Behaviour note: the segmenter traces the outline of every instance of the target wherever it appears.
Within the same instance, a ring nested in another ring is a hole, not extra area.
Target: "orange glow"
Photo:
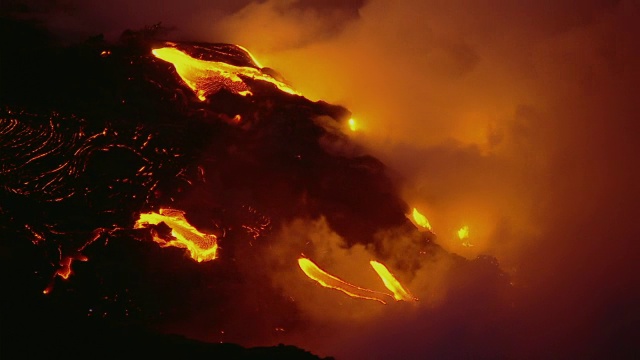
[[[370,264],[382,280],[386,288],[391,291],[394,295],[392,296],[398,301],[414,301],[419,300],[412,296],[400,283],[389,271],[386,266],[379,262],[371,260]]]
[[[298,261],[300,267],[305,274],[310,278],[314,280],[324,287],[335,289],[340,291],[352,297],[357,298],[379,301],[380,303],[387,304],[384,300],[389,295],[356,286],[348,283],[336,277],[329,274],[321,269],[314,263],[310,260],[306,258],[299,258]]]
[[[432,228],[427,218],[423,215],[415,208],[413,208],[412,216],[416,224],[422,227],[431,231],[433,229]]]
[[[251,95],[251,88],[243,81],[241,77],[250,78],[256,80],[265,81],[275,85],[279,90],[292,94],[299,94],[285,84],[264,73],[258,69],[252,67],[236,66],[221,62],[200,60],[192,57],[181,51],[171,46],[152,50],[153,55],[162,60],[172,63],[181,78],[194,92],[201,101],[205,101],[207,96],[215,93],[223,88],[243,96]]]
[[[154,234],[153,240],[158,243],[163,247],[168,247],[170,246],[188,249],[191,257],[198,262],[207,261],[216,259],[218,247],[217,242],[217,237],[212,234],[206,234],[199,231],[187,222],[183,211],[172,209],[160,209],[159,213],[152,212],[140,214],[140,218],[136,222],[134,228],[145,228],[148,224],[155,225],[164,223],[173,230],[171,232],[172,239],[166,240]]]

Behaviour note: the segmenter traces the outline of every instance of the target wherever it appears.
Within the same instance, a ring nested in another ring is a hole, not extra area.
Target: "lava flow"
[[[399,301],[416,301],[417,299],[410,294],[391,273],[386,266],[379,262],[371,260],[370,264],[382,280],[386,288],[392,292],[395,299]]]
[[[154,230],[152,239],[163,247],[167,247],[171,246],[188,249],[191,257],[195,260],[199,262],[207,261],[216,259],[218,247],[217,242],[217,237],[212,234],[206,234],[201,232],[187,222],[183,211],[173,209],[163,208],[158,213],[154,212],[140,214],[140,218],[136,222],[134,228],[144,228],[150,225],[156,225],[163,223],[171,228],[171,235],[169,239],[165,239]]]
[[[391,295],[355,286],[327,273],[310,260],[306,258],[300,258],[298,261],[300,267],[307,276],[325,287],[339,290],[352,297],[365,299],[376,300],[386,305],[385,298]],[[382,263],[371,260],[370,264],[376,272],[383,282],[386,288],[393,293],[393,298],[398,301],[414,301],[418,300],[409,293]]]
[[[52,290],[54,285],[55,277],[58,276],[64,280],[68,280],[72,272],[71,266],[74,260],[85,261],[89,260],[85,256],[79,255],[75,257],[68,256],[64,258],[60,261],[60,267],[54,274],[48,286],[43,290],[43,294],[49,294]]]
[[[415,208],[413,208],[412,216],[416,224],[423,228],[424,228],[431,231],[432,227],[429,222],[428,219]]]
[[[385,300],[389,295],[353,285],[327,273],[310,260],[306,258],[299,258],[298,261],[299,266],[308,277],[314,280],[324,287],[335,289],[340,291],[352,297],[357,298],[373,300],[378,301],[383,304],[387,304]]]
[[[350,130],[354,132],[358,130],[358,127],[356,122],[355,119],[351,118],[348,121],[348,125]]]
[[[461,241],[465,241],[461,244],[466,247],[471,247],[474,245],[469,242],[469,227],[465,225],[457,231],[458,236]]]
[[[298,93],[285,84],[264,73],[258,69],[252,67],[231,65],[223,62],[201,60],[192,57],[184,52],[172,47],[165,47],[152,50],[153,55],[162,60],[169,62],[173,64],[178,74],[185,83],[194,91],[196,95],[201,101],[205,101],[208,95],[215,93],[221,89],[225,88],[236,94],[245,96],[252,94],[250,86],[243,81],[242,77],[268,82],[274,85],[282,91],[292,94]],[[248,55],[253,59],[252,54]]]

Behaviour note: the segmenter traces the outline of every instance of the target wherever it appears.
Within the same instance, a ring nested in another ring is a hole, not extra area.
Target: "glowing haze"
[[[322,353],[347,357],[415,358],[427,353],[439,358],[453,357],[450,344],[464,343],[473,353],[452,352],[464,357],[564,358],[621,356],[631,351],[638,320],[638,237],[636,228],[640,178],[637,164],[640,103],[635,96],[640,79],[640,51],[637,45],[640,20],[640,5],[634,0],[562,1],[404,1],[378,0],[356,2],[273,0],[259,2],[185,1],[173,3],[135,2],[133,11],[122,12],[124,2],[72,2],[64,10],[54,9],[48,20],[53,28],[63,28],[64,33],[101,31],[107,34],[160,21],[177,29],[173,36],[184,39],[236,43],[248,48],[264,65],[279,70],[295,89],[309,97],[343,105],[353,112],[358,131],[349,133],[404,179],[404,197],[408,204],[427,214],[442,247],[469,259],[485,254],[496,257],[516,288],[511,310],[496,310],[492,305],[504,294],[492,294],[480,274],[445,284],[442,272],[451,265],[437,260],[421,268],[406,285],[421,301],[420,307],[385,315],[373,310],[365,318],[383,326],[344,325],[344,329],[368,329],[346,337],[327,329],[325,344],[300,337],[300,343]],[[332,248],[333,273],[348,274],[348,269],[336,268],[357,258],[368,262],[370,249],[344,249],[336,239]],[[332,323],[347,312],[328,313],[326,304],[310,299],[300,310],[313,322]],[[335,237],[325,226],[293,224],[298,227]],[[464,225],[468,232],[467,247],[457,233]],[[387,264],[403,261],[397,254]],[[292,293],[304,299],[303,289]],[[484,331],[487,322],[496,325]],[[370,287],[362,278],[357,283]]]

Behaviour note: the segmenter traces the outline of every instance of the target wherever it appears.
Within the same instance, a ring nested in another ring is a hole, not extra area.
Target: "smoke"
[[[44,24],[60,40],[73,42],[101,34],[108,40],[116,40],[125,29],[138,29],[161,22],[165,26],[173,31],[170,36],[180,39],[191,41],[231,42],[228,32],[249,35],[250,31],[263,33],[263,42],[271,49],[288,49],[327,37],[341,29],[341,24],[357,15],[357,9],[364,0],[309,0],[305,1],[289,0],[270,2],[256,2],[249,0],[230,1],[224,0],[211,1],[189,0],[179,2],[146,0],[132,1],[119,0],[111,1],[49,0],[6,0],[0,6],[0,12],[15,17],[38,21]],[[271,21],[277,17],[278,22]],[[226,22],[232,18],[234,22]]]
[[[469,312],[469,306],[485,307],[486,295],[468,302],[455,293],[457,287],[464,288],[464,296],[472,294],[465,282],[469,280],[458,266],[459,262],[444,252],[436,251],[428,256],[421,255],[420,248],[425,239],[415,232],[392,229],[378,234],[378,241],[374,244],[347,246],[343,238],[334,232],[324,218],[314,219],[299,219],[287,224],[277,233],[265,254],[265,267],[274,286],[282,291],[283,296],[295,302],[298,310],[297,328],[283,335],[281,340],[299,345],[323,355],[350,358],[388,358],[392,353],[383,354],[378,346],[367,345],[367,341],[380,337],[388,337],[388,330],[399,332],[408,330],[407,324],[413,324],[417,317],[431,318],[436,309],[463,304],[456,312]],[[395,301],[390,295],[386,300],[386,306],[376,301],[352,298],[338,291],[323,288],[306,276],[295,265],[299,256],[306,256],[326,271],[356,286],[383,293],[390,293],[368,262],[373,259],[381,260],[389,267],[399,281],[420,299],[416,302]],[[417,339],[409,337],[406,342],[395,344],[396,339],[387,339],[383,342],[390,352]],[[495,276],[495,268],[490,266],[486,274],[488,278]],[[474,286],[476,292],[491,285],[484,282],[479,286]],[[493,302],[495,293],[488,300]],[[452,300],[450,304],[446,305],[447,300]]]
[[[301,15],[298,11],[273,11],[277,7],[296,4],[277,1],[254,3],[217,24],[215,33],[251,49],[265,65],[278,69],[303,95],[347,106],[362,130],[353,137],[405,178],[404,198],[428,216],[443,248],[471,259],[484,253],[495,256],[512,278],[518,292],[513,311],[501,313],[510,329],[510,347],[501,342],[493,354],[533,357],[543,354],[569,355],[622,355],[631,349],[632,324],[639,316],[629,304],[638,299],[638,279],[632,262],[639,249],[634,227],[638,195],[637,147],[632,137],[638,130],[638,103],[632,98],[639,79],[639,51],[634,41],[638,32],[639,7],[632,1],[592,1],[578,5],[562,2],[456,2],[371,0],[359,7],[357,17],[347,19],[336,33],[336,18],[329,13]],[[483,324],[488,320],[477,314],[455,318],[455,307],[443,306],[437,311],[420,311],[416,321],[390,321],[403,329],[394,341],[411,338],[407,333],[420,333],[427,337],[440,336],[415,352],[439,354],[437,343],[449,343],[453,338],[423,324],[446,318],[444,329]],[[463,225],[469,225],[471,247],[462,247],[455,231]],[[502,338],[497,333],[475,334],[484,342]],[[265,17],[273,26],[273,34],[263,25]],[[458,295],[467,298],[479,284]],[[378,345],[359,349],[377,351]],[[484,301],[491,302],[491,296],[484,293]]]
[[[218,1],[214,4],[204,1],[186,1],[178,3],[171,1],[126,1],[122,0],[110,1],[42,0],[9,0],[2,3],[2,10],[14,16],[41,22],[54,33],[59,40],[73,42],[102,34],[109,40],[114,40],[126,29],[136,29],[162,22],[167,26],[191,34],[208,32],[206,24],[211,24],[241,8],[245,5],[248,1]]]
[[[298,301],[303,317],[316,326],[316,343],[311,343],[309,333],[298,336],[300,343],[320,352],[352,358],[421,357],[483,356],[524,358],[628,356],[637,337],[639,282],[635,262],[638,257],[637,202],[640,196],[636,141],[640,106],[635,95],[640,77],[640,51],[637,46],[640,6],[632,0],[593,0],[578,4],[562,1],[406,1],[372,0],[365,2],[269,0],[260,2],[65,2],[40,11],[51,26],[69,34],[108,33],[160,22],[177,28],[175,36],[187,39],[237,43],[251,50],[263,65],[276,69],[305,96],[343,105],[352,111],[360,129],[352,137],[404,178],[403,198],[429,218],[441,246],[470,260],[485,254],[495,257],[513,281],[515,296],[506,308],[504,294],[490,291],[499,287],[481,273],[450,276],[448,260],[438,259],[415,274],[400,272],[409,289],[423,300],[417,305],[396,304],[379,312],[377,304],[349,302],[316,293],[330,290],[310,286],[302,276],[276,260],[297,256],[300,249],[287,245],[303,237],[313,245],[314,260],[330,272],[364,286],[380,286],[367,265],[374,252],[365,246],[346,248],[324,221],[295,223],[282,230],[281,243],[271,254],[274,284]],[[471,247],[463,247],[455,232],[463,225],[469,226]],[[331,331],[341,326],[340,337]]]

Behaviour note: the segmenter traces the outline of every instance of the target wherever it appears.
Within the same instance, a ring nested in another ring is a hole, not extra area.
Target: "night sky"
[[[389,1],[298,1],[294,0],[240,1],[96,1],[62,0],[58,1],[4,1],[2,9],[13,17],[40,20],[61,43],[72,43],[100,33],[114,40],[126,28],[136,29],[159,22],[174,30],[168,34],[172,39],[232,43],[244,46],[264,65],[278,70],[302,95],[347,107],[359,124],[352,138],[389,166],[395,176],[403,181],[402,198],[429,218],[442,248],[471,260],[483,255],[494,256],[514,286],[508,308],[501,307],[505,294],[493,293],[481,274],[467,274],[451,283],[438,275],[447,264],[437,264],[416,275],[405,285],[423,300],[414,309],[377,310],[342,325],[339,312],[326,314],[326,304],[310,304],[301,310],[311,324],[319,324],[313,334],[324,341],[303,340],[304,334],[290,338],[291,342],[321,354],[345,358],[447,358],[447,348],[461,336],[468,336],[469,358],[638,358],[640,338],[640,238],[638,227],[640,192],[640,148],[636,138],[640,132],[638,87],[640,83],[640,3],[632,0],[548,1]],[[336,246],[333,260],[366,258],[366,248],[342,249],[325,223],[295,224],[281,231],[284,239],[306,229]],[[471,247],[462,246],[455,231],[463,225],[469,225]],[[341,325],[350,330],[348,336],[330,329]],[[335,269],[345,275],[348,267]],[[429,279],[444,281],[435,286]]]

